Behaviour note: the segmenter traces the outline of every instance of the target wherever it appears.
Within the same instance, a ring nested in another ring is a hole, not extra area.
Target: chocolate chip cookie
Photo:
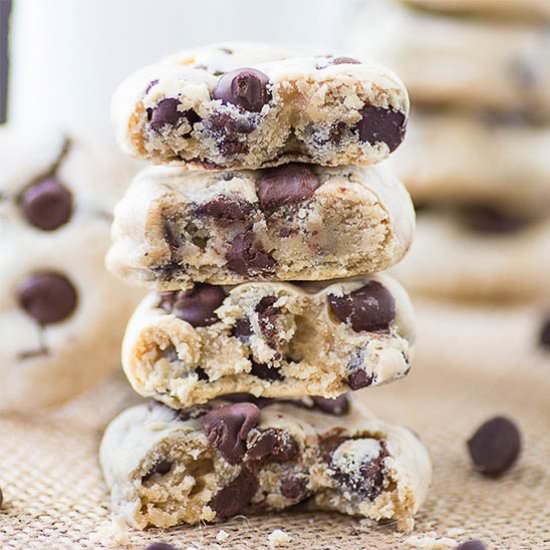
[[[161,290],[182,289],[198,282],[217,284],[235,284],[250,280],[317,280],[347,277],[384,270],[400,260],[411,245],[414,226],[414,212],[406,191],[387,166],[323,168],[314,165],[290,164],[280,167],[256,171],[226,172],[192,172],[179,168],[152,167],[138,176],[115,211],[112,246],[106,262],[113,272],[129,282]]]
[[[388,69],[352,58],[328,55],[310,56],[266,45],[246,43],[227,43],[183,52],[144,69],[131,76],[120,86],[113,99],[113,110],[119,143],[129,153],[157,163],[170,163],[199,166],[204,168],[254,169],[294,162],[305,162],[332,166],[346,164],[370,164],[381,161],[397,148],[404,138],[409,106],[407,92],[398,77]]]
[[[414,515],[425,498],[431,476],[430,460],[424,447],[410,430],[379,421],[355,403],[346,414],[339,416],[290,402],[237,400],[214,402],[178,412],[157,403],[144,404],[125,411],[108,427],[101,446],[100,457],[105,478],[111,491],[114,517],[142,530],[148,526],[168,527],[183,523],[195,524],[226,519],[241,513],[263,513],[287,508],[303,502],[308,509],[331,510],[377,520],[393,520],[402,529],[412,528]]]
[[[280,397],[307,395],[334,397],[347,391],[388,382],[406,375],[410,368],[409,360],[414,337],[411,304],[404,290],[391,277],[379,275],[326,283],[246,283],[233,288],[198,284],[188,291],[152,293],[141,304],[130,321],[123,345],[123,367],[132,386],[141,395],[154,398],[176,408],[191,406],[230,393],[251,393],[257,396]]]

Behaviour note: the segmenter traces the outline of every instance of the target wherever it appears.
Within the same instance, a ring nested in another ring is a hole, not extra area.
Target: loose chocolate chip
[[[474,206],[473,205],[461,210],[461,216],[464,223],[468,228],[474,231],[484,233],[511,233],[519,231],[529,225],[530,221],[528,218],[520,216],[516,214],[508,213],[491,206],[484,205]]]
[[[65,320],[74,312],[78,301],[76,289],[66,277],[58,273],[52,272],[40,272],[30,276],[19,285],[17,292],[20,306],[32,317],[42,325],[53,324]]]
[[[269,102],[271,95],[268,89],[269,77],[260,71],[248,68],[242,68],[224,74],[218,81],[212,92],[212,98],[238,106],[247,111],[254,112],[260,112],[263,106]]]
[[[257,192],[261,209],[266,210],[277,208],[285,205],[298,203],[306,200],[310,198],[321,184],[315,173],[309,168],[304,165],[296,164],[291,164],[280,167],[267,170],[263,173],[258,183]]]
[[[486,550],[486,547],[480,540],[474,539],[468,541],[458,545],[455,549],[456,550]]]
[[[333,399],[320,397],[312,397],[313,402],[315,407],[326,413],[331,414],[337,416],[342,416],[348,414],[350,406],[348,397],[345,394]]]
[[[256,476],[244,466],[237,477],[217,493],[209,503],[209,507],[221,518],[227,518],[237,514],[245,509],[254,496],[259,486]]]
[[[540,331],[539,340],[539,344],[544,348],[550,352],[550,315],[543,323]]]
[[[355,391],[371,385],[373,381],[372,376],[362,369],[358,368],[349,375],[348,380],[348,384],[353,391]]]
[[[369,143],[373,145],[381,142],[386,144],[391,152],[395,150],[403,140],[405,135],[407,119],[403,113],[394,110],[371,106],[365,106],[361,112],[362,118],[357,126],[360,140]]]
[[[277,301],[277,297],[273,296],[265,296],[256,305],[255,310],[258,315],[258,323],[262,334],[268,344],[272,346],[276,344],[277,338],[277,329],[276,322],[277,318],[281,312],[281,308],[273,306]]]
[[[252,361],[252,365],[250,373],[251,374],[263,380],[275,381],[279,381],[284,379],[284,377],[281,373],[279,369],[275,367],[271,367],[265,364],[255,363],[257,362]]]
[[[299,501],[304,499],[307,494],[307,480],[303,477],[298,477],[290,475],[281,479],[280,487],[280,491],[283,496],[288,499],[295,501]]]
[[[161,293],[161,300],[159,306],[166,311],[189,323],[194,327],[201,327],[208,326],[220,320],[214,311],[221,306],[226,296],[222,287],[201,283],[197,283],[190,291],[166,292]]]
[[[252,326],[248,318],[240,318],[235,324],[231,332],[231,336],[235,337],[244,342],[248,341],[249,337],[253,334]]]
[[[220,451],[221,455],[231,464],[239,464],[246,451],[246,439],[251,429],[258,425],[260,418],[260,409],[255,405],[251,403],[237,403],[230,405],[220,407],[211,411],[203,417],[202,422],[206,430],[209,444]]]
[[[366,285],[344,296],[329,295],[328,300],[331,310],[340,321],[349,323],[354,331],[369,331],[388,330],[390,323],[396,318],[395,301],[392,295],[383,285],[376,281],[369,281]]]
[[[251,442],[245,457],[245,461],[250,462],[254,462],[260,464],[264,464],[268,462],[287,462],[296,458],[299,453],[299,446],[295,439],[285,430],[269,428],[259,433]]]
[[[276,262],[270,254],[264,250],[261,244],[255,240],[254,231],[250,230],[237,235],[232,242],[226,254],[227,267],[233,271],[241,275],[259,275],[273,273]]]
[[[146,550],[178,550],[173,546],[167,543],[159,542],[155,543],[153,543],[149,545],[144,549]]]
[[[142,478],[142,483],[147,482],[153,475],[157,474],[162,476],[167,474],[171,469],[173,465],[173,462],[167,459],[163,459],[158,462],[152,466],[152,467]]]
[[[173,127],[178,126],[182,119],[186,119],[191,126],[200,120],[200,118],[194,110],[180,111],[178,108],[181,103],[177,98],[165,98],[159,102],[155,108],[146,110],[151,127],[155,132],[160,133],[164,130],[166,126]]]
[[[516,462],[521,450],[521,440],[520,433],[515,423],[504,417],[494,417],[481,425],[467,443],[470,455],[476,469],[485,476],[495,477],[505,472]]]
[[[45,231],[51,231],[56,229],[67,223],[71,217],[73,208],[72,195],[70,191],[54,177],[51,177],[40,181],[32,185],[25,190],[20,200],[20,205],[25,217],[30,224]]]
[[[205,203],[197,205],[194,209],[196,214],[200,216],[207,216],[213,218],[220,226],[225,227],[237,223],[246,222],[253,209],[253,204],[242,200],[237,200],[231,199],[222,195],[219,195]]]

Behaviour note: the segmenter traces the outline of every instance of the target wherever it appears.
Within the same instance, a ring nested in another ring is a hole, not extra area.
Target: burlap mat
[[[392,526],[374,527],[355,519],[331,514],[283,514],[260,518],[237,518],[226,524],[173,530],[169,532],[129,533],[129,540],[133,548],[143,548],[148,542],[162,540],[174,543],[178,548],[269,549],[268,534],[280,527],[293,538],[290,547],[313,549],[374,549],[447,548],[470,537],[480,537],[492,549],[550,549],[550,373],[535,369],[501,369],[481,364],[478,371],[445,368],[445,364],[430,366],[417,363],[408,379],[386,387],[367,390],[363,394],[378,415],[412,427],[429,447],[434,463],[434,478],[430,496],[418,518],[414,536],[396,533]],[[132,398],[121,377],[54,413],[38,414],[31,418],[0,418],[0,485],[4,492],[4,506],[0,514],[0,549],[39,549],[104,548],[105,532],[109,522],[108,499],[97,464],[97,449],[102,427],[116,412],[130,403]],[[495,413],[507,413],[520,424],[524,437],[524,452],[517,467],[500,480],[485,480],[471,470],[464,442],[479,423]],[[221,528],[230,536],[223,542],[215,540]],[[438,537],[442,546],[432,546]],[[481,339],[470,345],[483,346]]]

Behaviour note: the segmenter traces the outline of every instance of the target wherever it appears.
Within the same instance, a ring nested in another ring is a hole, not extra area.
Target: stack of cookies
[[[293,52],[263,45],[231,43],[185,52],[139,71],[123,83],[114,97],[114,114],[120,143],[127,152],[156,164],[139,174],[116,209],[112,245],[107,261],[109,268],[127,282],[152,289],[130,320],[123,345],[123,366],[134,391],[152,401],[123,412],[108,428],[101,447],[101,463],[111,492],[114,515],[139,528],[214,521],[242,513],[278,510],[302,503],[313,509],[332,510],[379,520],[392,520],[407,529],[426,494],[431,470],[427,452],[410,429],[392,426],[375,418],[345,393],[399,379],[409,371],[414,328],[409,297],[397,282],[381,272],[402,259],[412,240],[414,214],[408,194],[383,161],[403,140],[408,114],[408,95],[400,80],[385,68],[344,57],[323,56],[301,57]]]

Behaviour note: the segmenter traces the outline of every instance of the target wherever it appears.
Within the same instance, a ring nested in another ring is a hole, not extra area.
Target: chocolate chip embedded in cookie
[[[454,550],[486,550],[486,547],[480,540],[474,539],[467,541],[458,545]]]
[[[521,439],[519,430],[514,422],[504,417],[495,417],[482,424],[467,443],[474,466],[479,472],[488,477],[496,477],[510,469],[516,461],[521,451]]]
[[[269,77],[265,74],[258,70],[249,68],[241,68],[229,72],[221,76],[211,94],[214,99],[218,99],[225,103],[229,103],[237,106],[247,111],[257,112],[261,111],[264,105],[268,103],[271,98],[269,90]]]
[[[400,145],[404,138],[406,130],[407,119],[403,113],[389,109],[371,106],[367,106],[361,112],[362,119],[357,125],[360,141],[371,143],[385,143],[391,153]]]
[[[175,547],[167,543],[159,542],[155,543],[153,543],[147,546],[144,550],[177,550]]]

